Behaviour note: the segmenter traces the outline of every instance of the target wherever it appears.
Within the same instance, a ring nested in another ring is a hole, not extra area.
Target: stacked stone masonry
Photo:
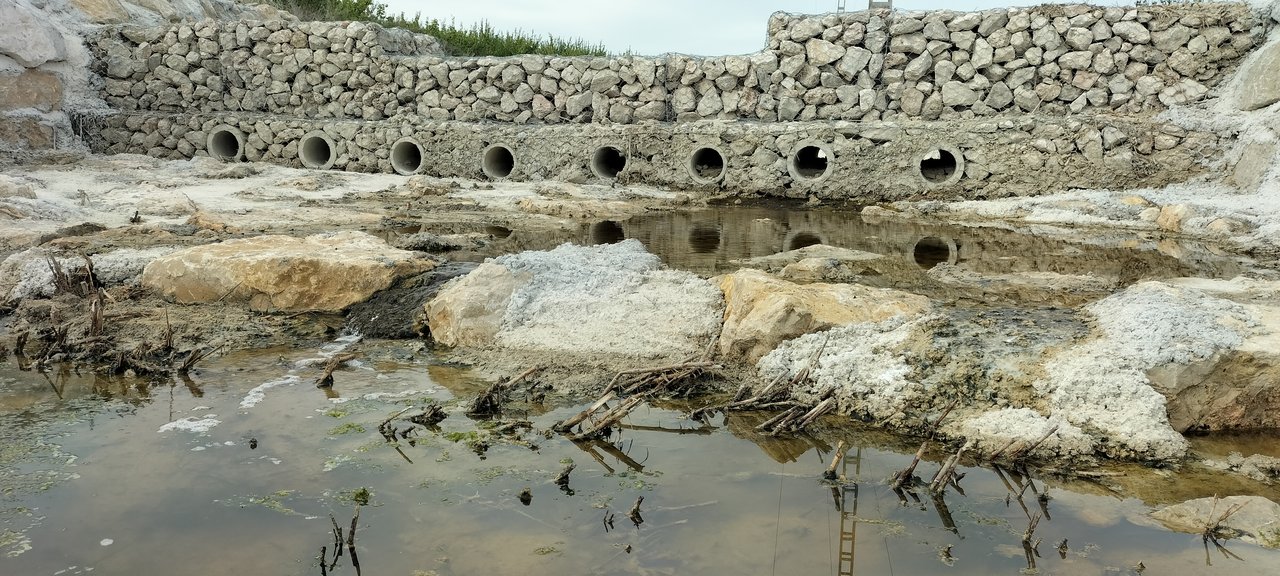
[[[1262,37],[1263,23],[1243,4],[1196,4],[1130,9],[1056,5],[972,13],[867,11],[819,16],[774,15],[769,22],[768,49],[752,55],[705,58],[685,56],[586,58],[527,56],[504,58],[446,58],[432,54],[438,46],[429,38],[358,23],[207,21],[164,28],[128,28],[98,41],[107,101],[116,109],[197,112],[244,111],[316,118],[376,120],[411,114],[432,120],[626,124],[646,121],[753,120],[765,121],[935,119],[1030,113],[1063,114],[1102,109],[1132,114],[1199,99]]]
[[[418,143],[425,173],[439,176],[494,177],[482,160],[495,145],[511,151],[509,179],[581,181],[601,176],[591,168],[593,154],[603,146],[618,148],[627,162],[616,180],[692,189],[721,189],[789,196],[883,201],[910,197],[967,198],[1031,194],[1071,187],[1160,186],[1198,174],[1222,149],[1218,134],[1190,132],[1155,119],[1157,111],[1205,97],[1265,35],[1267,23],[1242,4],[1193,4],[1126,9],[1055,5],[971,13],[873,11],[815,16],[776,14],[769,20],[767,49],[752,55],[704,58],[670,54],[654,58],[440,57],[433,39],[361,23],[207,21],[162,27],[109,29],[95,43],[105,99],[117,112],[85,118],[83,132],[96,150],[179,158],[207,154],[210,134],[219,127],[233,127],[242,144],[237,157],[302,166],[298,149],[307,135],[322,134],[332,169],[391,172],[391,145],[406,138]],[[818,169],[797,164],[799,156],[818,160]],[[720,160],[704,167],[704,150]]]

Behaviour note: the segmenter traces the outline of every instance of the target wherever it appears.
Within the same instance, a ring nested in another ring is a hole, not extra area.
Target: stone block
[[[59,77],[54,74],[38,70],[28,70],[23,73],[15,76],[0,75],[0,112],[27,109],[35,109],[45,113],[60,109],[63,95],[63,86]]]
[[[26,117],[0,117],[0,149],[15,150],[43,150],[52,149],[56,141],[53,127],[44,124],[37,119]]]
[[[1252,55],[1240,69],[1239,76],[1244,79],[1239,88],[1239,110],[1250,111],[1268,106],[1280,100],[1280,42],[1271,42]]]

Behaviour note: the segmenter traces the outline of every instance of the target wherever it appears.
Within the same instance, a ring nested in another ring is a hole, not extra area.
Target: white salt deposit
[[[216,418],[216,414],[207,414],[200,418],[192,417],[183,418],[163,425],[157,430],[160,433],[171,431],[182,431],[202,434],[207,432],[222,422]]]
[[[1102,450],[1113,456],[1165,460],[1181,458],[1189,447],[1186,440],[1169,425],[1165,397],[1151,386],[1146,371],[1169,363],[1184,364],[1205,360],[1218,351],[1237,348],[1252,329],[1246,308],[1236,303],[1206,295],[1197,290],[1148,281],[1090,305],[1085,309],[1096,317],[1097,338],[1063,352],[1046,364],[1047,378],[1035,382],[1035,390],[1048,399],[1048,411],[1103,439]]]

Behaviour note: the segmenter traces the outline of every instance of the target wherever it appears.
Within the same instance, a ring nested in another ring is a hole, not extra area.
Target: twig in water
[[[632,522],[638,528],[644,521],[640,511],[640,507],[644,499],[644,496],[639,496],[629,511],[627,515]]]
[[[828,480],[835,480],[837,476],[836,470],[845,456],[846,448],[846,442],[843,440],[839,440],[835,453],[831,463],[824,472],[824,478]]]
[[[177,372],[181,375],[187,375],[194,366],[201,361],[221,349],[221,347],[210,349],[200,347],[191,351],[178,368]]]
[[[1240,511],[1247,503],[1247,501],[1238,502],[1230,506],[1220,514],[1217,511],[1218,505],[1221,500],[1217,494],[1215,494],[1209,517],[1205,524],[1202,534],[1203,538],[1217,544],[1219,535],[1223,532],[1222,523]]]
[[[895,475],[891,483],[891,488],[895,490],[900,490],[910,482],[914,475],[914,472],[928,446],[928,442],[924,441],[921,445],[910,464]]]
[[[567,488],[569,483],[570,473],[576,468],[576,464],[569,463],[556,477],[554,483],[562,488]]]
[[[348,552],[351,558],[352,565],[355,569],[358,576],[360,575],[361,570],[355,546],[355,538],[361,507],[357,505],[355,513],[352,519],[347,541]]]
[[[1011,453],[1010,458],[1012,460],[1018,460],[1032,451],[1058,431],[1060,425],[1054,425],[1040,437],[1030,444]]]
[[[349,353],[336,354],[327,361],[322,375],[316,380],[315,385],[318,388],[325,388],[333,386],[333,373],[344,364],[359,357],[359,352],[347,352]]]
[[[952,456],[947,459],[943,466],[935,476],[930,485],[931,492],[935,493],[939,493],[945,489],[952,476],[959,461],[963,454],[972,444],[966,443]]]
[[[504,394],[513,386],[539,370],[537,365],[526,370],[515,377],[505,382],[499,382],[492,385],[474,400],[468,408],[466,414],[473,416],[490,416],[500,413]]]

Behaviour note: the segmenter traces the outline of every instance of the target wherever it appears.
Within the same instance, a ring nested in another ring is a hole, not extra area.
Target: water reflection
[[[417,570],[459,574],[520,572],[532,576],[589,573],[759,574],[761,567],[792,574],[1013,573],[1033,567],[1043,573],[1102,573],[1141,562],[1161,573],[1266,574],[1280,554],[1251,546],[1228,544],[1240,558],[1216,573],[1203,566],[1204,546],[1142,522],[1149,507],[1140,500],[1109,495],[1107,486],[1057,479],[1040,471],[965,465],[943,491],[916,484],[896,495],[885,481],[908,462],[919,441],[844,425],[792,436],[768,437],[754,430],[769,415],[740,412],[698,423],[683,416],[698,400],[637,410],[607,438],[578,443],[541,432],[579,408],[547,408],[517,393],[501,418],[470,420],[461,411],[487,381],[461,367],[437,364],[424,355],[407,364],[381,360],[375,343],[366,344],[371,360],[338,373],[335,401],[310,384],[321,368],[298,364],[315,353],[279,351],[214,358],[190,379],[144,383],[63,372],[19,373],[0,363],[1,420],[12,427],[16,413],[49,424],[75,401],[122,407],[132,397],[134,411],[63,425],[62,451],[79,456],[74,472],[81,477],[20,495],[19,502],[45,518],[39,527],[20,526],[0,516],[0,521],[31,538],[32,551],[0,560],[4,573],[54,573],[74,565],[105,573],[162,573],[180,563],[185,574],[319,573],[319,546],[328,545],[326,569],[335,569],[331,513],[349,536],[353,490],[368,489],[372,503],[361,507],[354,547],[363,568],[375,573],[410,574]],[[1153,482],[1153,492],[1180,498],[1227,489],[1221,478],[1196,483],[1136,468],[1114,482]],[[203,432],[156,432],[167,422],[214,413],[221,423]],[[407,418],[436,403],[449,413],[438,425],[407,431],[395,414]],[[258,404],[244,409],[242,400],[264,382],[277,382],[290,365],[298,371],[296,381],[266,388]],[[926,453],[917,473],[926,481],[947,455]],[[842,446],[849,446],[833,482],[822,481],[823,472]],[[576,465],[565,491],[553,479],[565,464]],[[638,500],[643,524],[626,520]],[[1251,491],[1275,498],[1277,490],[1255,486]],[[15,407],[18,396],[42,412]]]
[[[618,243],[626,239],[626,236],[621,225],[617,222],[610,220],[606,220],[591,225],[591,244],[597,245]]]
[[[1244,270],[1248,260],[1216,254],[1212,247],[1185,242],[1176,258],[1160,248],[1160,242],[1125,232],[1095,234],[1076,242],[1025,235],[997,229],[924,224],[896,221],[866,222],[856,210],[819,209],[807,210],[761,207],[716,207],[695,212],[671,212],[633,217],[623,223],[604,221],[588,226],[591,242],[636,238],[674,267],[714,273],[736,268],[738,262],[820,243],[882,255],[927,269],[942,262],[962,265],[970,270],[990,274],[1029,272],[1110,276],[1129,282],[1136,278],[1183,276],[1231,277]]]

